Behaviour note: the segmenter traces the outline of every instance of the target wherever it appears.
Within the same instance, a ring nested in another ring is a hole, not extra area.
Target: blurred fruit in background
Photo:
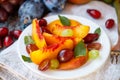
[[[75,4],[84,4],[89,2],[90,1],[92,0],[66,0],[69,2]]]
[[[27,27],[31,22],[34,18],[38,18],[38,19],[42,17],[49,12],[52,12],[50,11],[55,12],[59,12],[63,10],[65,5],[66,0],[26,0],[20,7],[18,11],[18,15],[20,19],[20,21],[23,25],[24,22],[24,26],[21,27],[21,29],[23,29]]]
[[[0,23],[3,22],[7,21],[9,16],[15,14],[17,11],[20,5],[21,5],[24,0],[0,0]]]
[[[9,30],[7,26],[4,26],[0,27],[0,49],[1,49],[5,48],[9,46],[15,41],[18,39],[22,32],[21,30],[17,29],[12,30],[11,32],[10,28]]]
[[[44,7],[43,2],[42,4],[41,0],[28,0],[24,2],[20,7],[18,11],[18,15],[20,19],[20,22],[26,24],[27,24],[31,23],[32,19],[37,18],[41,18],[41,17],[43,14],[45,8]],[[26,27],[21,28],[23,29]]]
[[[63,10],[65,5],[66,0],[43,0],[43,2],[47,8],[51,11],[55,12],[59,12]]]
[[[112,2],[115,0],[101,0],[103,1],[108,4],[114,3]]]

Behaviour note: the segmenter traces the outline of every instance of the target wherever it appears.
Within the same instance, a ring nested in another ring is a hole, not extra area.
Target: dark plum
[[[18,14],[20,18],[20,22],[27,24],[27,23],[31,23],[32,19],[35,18],[41,18],[41,17],[43,14],[44,10],[44,6],[42,2],[40,1],[42,0],[26,0],[20,7],[18,11]]]
[[[55,12],[59,12],[63,10],[65,5],[66,0],[43,0],[44,3],[49,10]]]

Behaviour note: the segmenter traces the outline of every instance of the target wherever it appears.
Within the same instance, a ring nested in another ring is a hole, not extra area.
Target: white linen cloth
[[[105,30],[109,37],[110,38],[112,47],[116,44],[118,39],[117,30],[117,17],[114,8],[101,2],[97,1],[91,1],[90,3],[83,5],[79,5],[67,4],[65,8],[62,13],[63,14],[72,14],[85,17],[86,18],[88,18],[101,26]],[[4,50],[0,53],[0,80],[2,79],[5,80],[49,80],[51,79],[46,79],[43,77],[32,71],[23,64],[20,59],[16,50],[17,45],[17,41],[9,47]],[[110,56],[105,63],[100,69],[95,72],[91,74],[76,80],[120,80],[120,60],[119,58],[118,64],[111,64],[110,60]],[[89,9],[87,8],[98,9],[102,14],[102,18],[97,20],[92,18],[86,13],[86,9]],[[105,22],[108,18],[112,18],[114,19],[116,24],[114,28],[110,30],[108,30],[106,29],[104,24]],[[57,13],[51,13],[48,15],[53,15]],[[8,66],[3,66],[6,65]],[[2,65],[3,64],[5,65]]]

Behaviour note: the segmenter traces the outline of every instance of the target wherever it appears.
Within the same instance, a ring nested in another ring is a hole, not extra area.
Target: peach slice
[[[67,29],[71,29],[73,31],[73,35],[74,37],[83,38],[87,35],[90,29],[90,27],[86,25],[78,24],[75,26],[63,26],[59,23],[58,25],[57,22],[54,21],[48,25],[47,28],[50,32],[56,35],[57,35],[61,36],[62,32]],[[55,23],[57,24],[52,24]]]
[[[49,45],[60,42],[61,41],[63,41],[69,39],[73,40],[74,45],[76,45],[80,40],[81,42],[82,38],[78,38],[80,39],[73,37],[63,37],[52,34],[51,34],[44,32],[43,35],[45,39],[47,44]]]
[[[61,26],[63,26],[61,22],[59,21],[61,20],[56,20],[52,22],[48,25],[50,26],[48,27],[56,25],[57,24]],[[75,20],[70,19],[70,21],[71,25],[69,26],[74,26],[81,25],[81,23]]]
[[[90,29],[90,27],[86,25],[79,25],[72,28],[72,29],[74,33],[73,34],[74,37],[80,38],[84,38],[88,33]]]
[[[33,63],[34,61],[34,63],[39,65],[43,60],[47,59],[51,59],[56,58],[60,50],[61,51],[63,49],[73,49],[73,41],[69,39],[68,40],[60,41],[57,43],[44,48],[40,48],[39,50],[34,51],[30,53],[30,57],[32,61]]]
[[[37,19],[34,19],[32,22],[32,37],[34,41],[38,48],[42,48],[46,46],[46,42],[40,30],[40,27]]]
[[[56,20],[52,22],[49,24],[48,23],[47,29],[52,33],[57,35],[61,35],[61,32],[65,29],[70,29],[70,26],[74,26],[81,25],[81,23],[75,20],[70,19],[72,20],[70,20],[71,25],[69,26],[63,26],[61,22],[59,21],[61,20]]]
[[[66,39],[70,39],[70,37],[63,37],[52,34],[44,32],[43,35],[45,39],[47,44],[49,45],[60,42],[61,41],[65,41]]]

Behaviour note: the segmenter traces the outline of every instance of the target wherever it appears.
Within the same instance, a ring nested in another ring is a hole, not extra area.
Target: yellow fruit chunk
[[[61,41],[68,40],[66,39],[71,39],[73,41],[74,45],[75,46],[78,42],[82,40],[82,38],[69,37],[64,37],[52,34],[51,34],[44,32],[43,35],[45,39],[47,44],[49,45],[60,42]]]
[[[34,51],[30,53],[30,57],[32,61],[33,63],[34,61],[34,63],[39,65],[43,60],[47,59],[51,59],[56,58],[60,50],[61,51],[63,49],[73,49],[73,41],[69,39],[69,40],[60,41],[60,42],[49,46],[44,48],[42,48],[38,50]]]
[[[33,19],[32,24],[32,37],[35,43],[38,48],[42,48],[46,46],[46,42],[40,30],[40,27],[37,19]]]
[[[88,33],[90,29],[90,27],[85,25],[80,25],[73,27],[73,33],[74,31],[73,36],[79,38],[84,38]]]
[[[73,23],[74,23],[74,24],[71,25],[75,25],[73,26],[63,26],[60,21],[61,20],[56,20],[54,21],[49,24],[48,23],[47,29],[53,34],[61,36],[65,35],[65,36],[69,37],[73,37],[73,36],[78,39],[75,40],[78,41],[78,42],[87,35],[90,29],[90,27],[86,25],[83,25],[77,22],[75,23],[75,22],[75,20],[69,20]]]
[[[71,25],[69,26],[76,26],[81,24],[81,23],[75,20],[70,19],[70,23]],[[57,24],[60,24],[58,25],[63,26],[61,22],[59,21],[61,20],[56,20],[47,25],[49,26],[53,26]]]
[[[75,20],[70,20],[71,25],[69,26],[63,26],[61,22],[59,21],[61,20],[56,20],[54,21],[49,24],[48,23],[47,29],[52,33],[57,35],[61,35],[62,31],[66,29],[71,29],[70,26],[74,26],[81,25],[81,23]]]
[[[44,32],[43,35],[45,39],[47,44],[49,45],[57,43],[61,41],[65,41],[66,38],[67,40],[67,38],[59,36],[52,34],[51,34]]]

